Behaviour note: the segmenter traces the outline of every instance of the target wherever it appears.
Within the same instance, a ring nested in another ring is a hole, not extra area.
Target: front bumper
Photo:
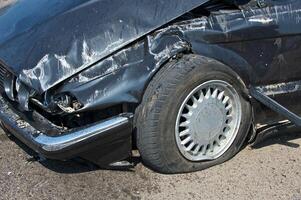
[[[132,114],[125,113],[82,128],[72,130],[58,134],[55,136],[48,135],[38,130],[31,125],[32,123],[21,118],[19,114],[14,109],[3,97],[0,97],[0,119],[3,125],[8,131],[25,144],[38,153],[48,158],[63,160],[78,156],[87,157],[88,159],[93,157],[103,161],[108,163],[126,158],[130,155],[131,145],[132,123]],[[102,153],[110,153],[114,151],[114,156],[110,156],[107,160],[99,159]],[[98,150],[94,153],[93,149]],[[99,157],[94,155],[99,154]]]

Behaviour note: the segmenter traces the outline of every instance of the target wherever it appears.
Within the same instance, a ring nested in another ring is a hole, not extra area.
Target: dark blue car
[[[55,0],[15,0],[0,10],[0,84],[1,88],[0,107],[0,116],[2,127],[45,158],[65,160],[70,158],[79,157],[105,167],[112,165],[119,161],[130,160],[133,149],[138,149],[144,163],[156,171],[164,173],[177,173],[201,170],[228,160],[238,152],[244,144],[253,140],[259,130],[291,124],[301,127],[301,107],[299,101],[301,90],[301,0],[295,0],[88,0],[72,0],[67,1]]]

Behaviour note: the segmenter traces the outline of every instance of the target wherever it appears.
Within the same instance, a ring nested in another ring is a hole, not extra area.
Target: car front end
[[[105,165],[128,158],[131,154],[132,146],[133,120],[133,114],[140,100],[147,83],[158,68],[172,56],[181,51],[189,49],[189,45],[175,36],[165,38],[170,49],[166,54],[166,47],[156,45],[154,36],[146,36],[151,32],[191,10],[206,2],[190,0],[185,3],[181,1],[170,3],[160,1],[152,2],[133,0],[129,3],[120,5],[120,1],[84,1],[80,0],[64,2],[58,0],[54,1],[30,1],[14,1],[6,7],[0,10],[0,71],[1,81],[0,118],[4,129],[11,133],[38,153],[48,158],[64,160],[78,156],[94,162],[100,165]],[[157,12],[156,7],[174,11],[167,14],[162,15]]]
[[[16,79],[12,73],[5,69],[2,64],[1,69],[1,89],[2,95],[0,98],[0,115],[2,126],[16,137],[38,153],[47,158],[65,160],[76,156],[80,156],[89,160],[96,149],[106,153],[106,156],[111,153],[113,160],[105,159],[100,163],[104,165],[116,160],[124,159],[130,157],[131,147],[132,123],[133,114],[129,113],[121,113],[101,119],[98,121],[87,123],[85,125],[71,126],[67,127],[63,123],[63,117],[67,118],[66,114],[62,114],[62,110],[55,116],[60,118],[61,124],[55,124],[55,122],[48,119],[45,116],[46,111],[40,113],[34,108],[37,104],[33,97],[29,97],[32,93],[22,85],[18,85]],[[98,156],[96,160],[93,158],[94,163],[101,160],[101,156]],[[79,117],[81,114],[75,114]]]

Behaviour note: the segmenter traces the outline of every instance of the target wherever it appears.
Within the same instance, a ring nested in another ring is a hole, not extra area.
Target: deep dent
[[[296,33],[301,32],[301,27],[293,25],[298,25],[301,15],[301,9],[296,9],[296,5],[300,8],[300,3],[294,3],[294,5],[280,5],[259,9],[248,8],[244,10],[236,10],[212,13],[209,17],[203,17],[174,23],[149,35],[132,45],[103,60],[86,70],[78,74],[68,81],[58,89],[58,92],[66,92],[70,93],[78,99],[84,107],[77,112],[101,109],[118,104],[125,103],[140,103],[144,90],[148,83],[157,71],[168,61],[176,56],[180,53],[194,53],[206,56],[217,60],[233,68],[240,76],[246,85],[261,85],[270,84],[279,79],[281,73],[279,70],[286,62],[289,58],[286,53],[294,50],[289,45],[293,41],[299,40],[293,37]],[[295,28],[291,29],[287,28],[287,18],[295,18],[289,21]],[[260,43],[266,43],[267,48],[262,49],[258,47]],[[280,35],[292,35],[292,37],[286,38],[280,38]],[[273,47],[274,51],[269,50]]]

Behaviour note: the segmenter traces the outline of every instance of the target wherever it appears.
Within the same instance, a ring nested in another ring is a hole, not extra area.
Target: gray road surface
[[[199,172],[180,175],[161,175],[146,168],[140,163],[130,171],[117,171],[101,170],[87,164],[72,161],[62,162],[43,160],[37,161],[26,153],[27,149],[21,145],[22,148],[0,131],[0,200],[15,199],[68,199],[73,200],[82,199],[203,199],[282,199],[301,200],[301,132],[287,134],[283,133],[276,133],[262,140],[253,148],[247,147],[232,160],[224,164]],[[0,7],[7,5],[10,0],[0,0]]]
[[[0,135],[0,199],[73,199],[170,199],[282,199],[301,200],[301,132],[285,134],[281,133],[276,133],[260,141],[252,149],[249,145],[233,159],[221,165],[202,171],[188,174],[176,175],[163,175],[153,172],[145,167],[140,163],[130,171],[118,171],[102,170],[86,164],[73,161],[63,162],[44,160],[38,162],[26,153],[23,145],[16,143],[10,139],[1,130]]]

